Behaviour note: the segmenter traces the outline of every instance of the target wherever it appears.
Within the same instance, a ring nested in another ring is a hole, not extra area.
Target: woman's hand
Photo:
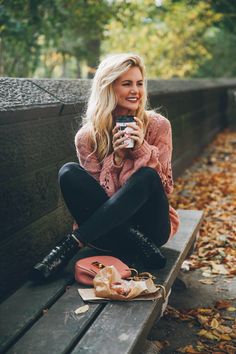
[[[113,134],[113,138],[112,142],[114,153],[115,164],[120,165],[124,159],[127,152],[125,140],[129,137],[128,136],[124,131],[120,130],[118,126],[115,126],[112,132]]]
[[[136,122],[136,124],[135,125],[131,123],[127,123],[127,127],[128,126],[132,128],[132,132],[129,133],[129,137],[135,141],[135,149],[139,147],[143,144],[144,139],[143,124],[141,120],[136,117],[134,117],[134,119]]]

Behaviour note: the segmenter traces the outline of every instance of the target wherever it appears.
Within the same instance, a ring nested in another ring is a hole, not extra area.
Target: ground
[[[236,132],[224,131],[218,135],[214,141],[205,149],[203,153],[184,174],[175,182],[175,191],[170,200],[174,207],[182,209],[197,209],[204,210],[204,219],[194,252],[184,263],[179,278],[173,287],[168,306],[162,319],[155,323],[140,354],[149,354],[160,353],[164,354],[185,353],[218,354],[223,353],[236,354],[236,221]]]

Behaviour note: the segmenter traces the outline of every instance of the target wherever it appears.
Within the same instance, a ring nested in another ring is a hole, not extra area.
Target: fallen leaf
[[[199,282],[206,285],[210,285],[214,284],[214,281],[211,279],[199,279]]]
[[[83,306],[82,306],[76,309],[74,312],[76,315],[84,313],[88,311],[89,309],[89,305],[85,305]]]
[[[227,334],[220,334],[220,336],[219,336],[221,340],[231,341],[231,337]]]
[[[208,316],[198,315],[197,318],[200,323],[200,324],[204,325],[208,324],[209,318]]]
[[[230,301],[224,300],[220,300],[219,302],[218,300],[215,304],[215,307],[218,309],[226,309],[230,307],[232,303]]]
[[[217,330],[219,332],[224,334],[228,334],[232,332],[232,328],[231,328],[227,326],[222,325],[218,325]]]
[[[219,323],[216,318],[213,318],[210,324],[210,327],[213,329],[215,329],[219,327]]]
[[[157,353],[161,353],[162,350],[170,345],[170,343],[166,340],[160,340],[158,341],[151,341],[155,346],[155,351],[156,349],[155,353],[157,350]]]
[[[180,348],[179,347],[178,352],[183,353],[199,354],[199,351],[196,351],[193,347],[192,345],[189,345],[182,348]]]
[[[234,307],[227,307],[227,309],[226,310],[230,312],[235,312],[236,310],[236,308]]]
[[[198,335],[206,338],[212,340],[219,340],[219,337],[210,331],[208,331],[204,329],[203,329],[197,333]]]
[[[183,267],[186,271],[200,269],[203,277],[198,282],[207,285],[217,284],[219,277],[229,284],[224,289],[217,285],[215,291],[228,290],[229,285],[236,273],[236,231],[235,227],[236,193],[236,132],[225,131],[218,134],[216,138],[190,168],[179,178],[175,182],[175,191],[170,196],[170,203],[177,209],[196,209],[204,211],[204,218],[200,228],[193,252],[185,262]],[[236,320],[233,316],[236,312],[236,304],[227,300],[219,299],[214,307],[206,309],[203,308],[174,312],[168,315],[177,321],[188,321],[188,327],[199,328],[199,339],[196,345],[192,344],[182,348],[182,353],[221,354],[236,354]],[[225,315],[225,311],[230,312],[231,317]],[[230,300],[235,301],[235,298]]]
[[[211,264],[212,268],[212,273],[215,274],[220,274],[224,275],[228,274],[228,271],[223,264],[216,264],[216,263],[212,261],[208,262]]]

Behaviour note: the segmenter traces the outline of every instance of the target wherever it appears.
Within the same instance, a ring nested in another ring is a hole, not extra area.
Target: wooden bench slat
[[[74,281],[74,264],[76,259],[93,255],[97,253],[97,251],[89,249],[85,249],[83,252],[79,252],[71,261],[64,272],[59,274],[57,278],[47,281],[42,284],[34,284],[31,282],[27,282],[11,296],[0,305],[0,352],[4,351],[10,346],[42,315],[44,309],[46,309],[52,305],[65,291],[68,284],[72,284]]]
[[[71,274],[64,278],[58,279],[52,282],[48,282],[39,286],[35,286],[30,282],[28,282],[11,296],[1,305],[0,310],[1,323],[0,324],[0,352],[7,348],[33,323],[41,316],[43,309],[47,308],[61,296],[70,280],[71,280]]]
[[[148,333],[153,323],[161,311],[162,300],[142,302],[111,302],[106,305],[90,304],[90,311],[78,318],[73,316],[72,312],[83,303],[77,292],[78,284],[74,284],[64,293],[68,282],[72,282],[74,259],[63,276],[58,279],[39,286],[27,283],[0,306],[1,318],[7,318],[6,322],[1,323],[1,329],[0,351],[7,348],[18,340],[8,353],[23,353],[28,352],[41,353],[48,353],[57,352],[58,354],[67,352],[80,353],[96,353],[101,352],[105,354],[111,352],[110,343],[114,343],[112,354],[129,353],[134,353],[142,337]],[[203,213],[199,211],[191,211],[184,210],[178,211],[181,221],[181,225],[177,235],[162,249],[168,260],[166,268],[157,272],[157,282],[165,285],[168,292],[177,275],[181,265],[187,254],[194,240],[199,228]],[[98,253],[92,249],[79,253],[76,258],[86,257]],[[44,316],[40,317],[44,309],[55,303]]]
[[[131,302],[127,303],[111,302],[110,301],[74,349],[71,354],[84,353],[95,354],[100,353],[107,354],[111,354],[111,344],[113,354],[127,353],[135,353],[138,349],[139,344],[143,337],[147,335],[156,318],[161,312],[161,308],[163,299],[155,301]],[[157,277],[157,282],[165,285],[167,292],[170,289],[180,269],[181,265],[185,258],[198,232],[203,215],[202,211],[188,211],[183,210],[178,211],[181,221],[181,225],[179,230],[174,239],[169,242],[166,246],[162,248],[168,257],[168,261],[164,270],[155,272]]]
[[[83,314],[77,315],[74,314],[74,310],[81,306],[85,305],[84,304],[77,291],[79,285],[75,284],[66,290],[66,291],[60,298],[31,328],[7,353],[22,353],[47,354],[56,353],[58,354],[67,352],[71,349],[104,306],[104,304],[89,304],[89,310]]]

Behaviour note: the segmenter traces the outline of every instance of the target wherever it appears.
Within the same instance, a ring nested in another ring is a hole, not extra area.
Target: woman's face
[[[115,115],[135,114],[139,106],[141,99],[144,94],[144,87],[142,73],[138,67],[131,67],[128,71],[123,74],[113,83],[113,87],[115,94],[117,98],[117,105],[115,111]]]

